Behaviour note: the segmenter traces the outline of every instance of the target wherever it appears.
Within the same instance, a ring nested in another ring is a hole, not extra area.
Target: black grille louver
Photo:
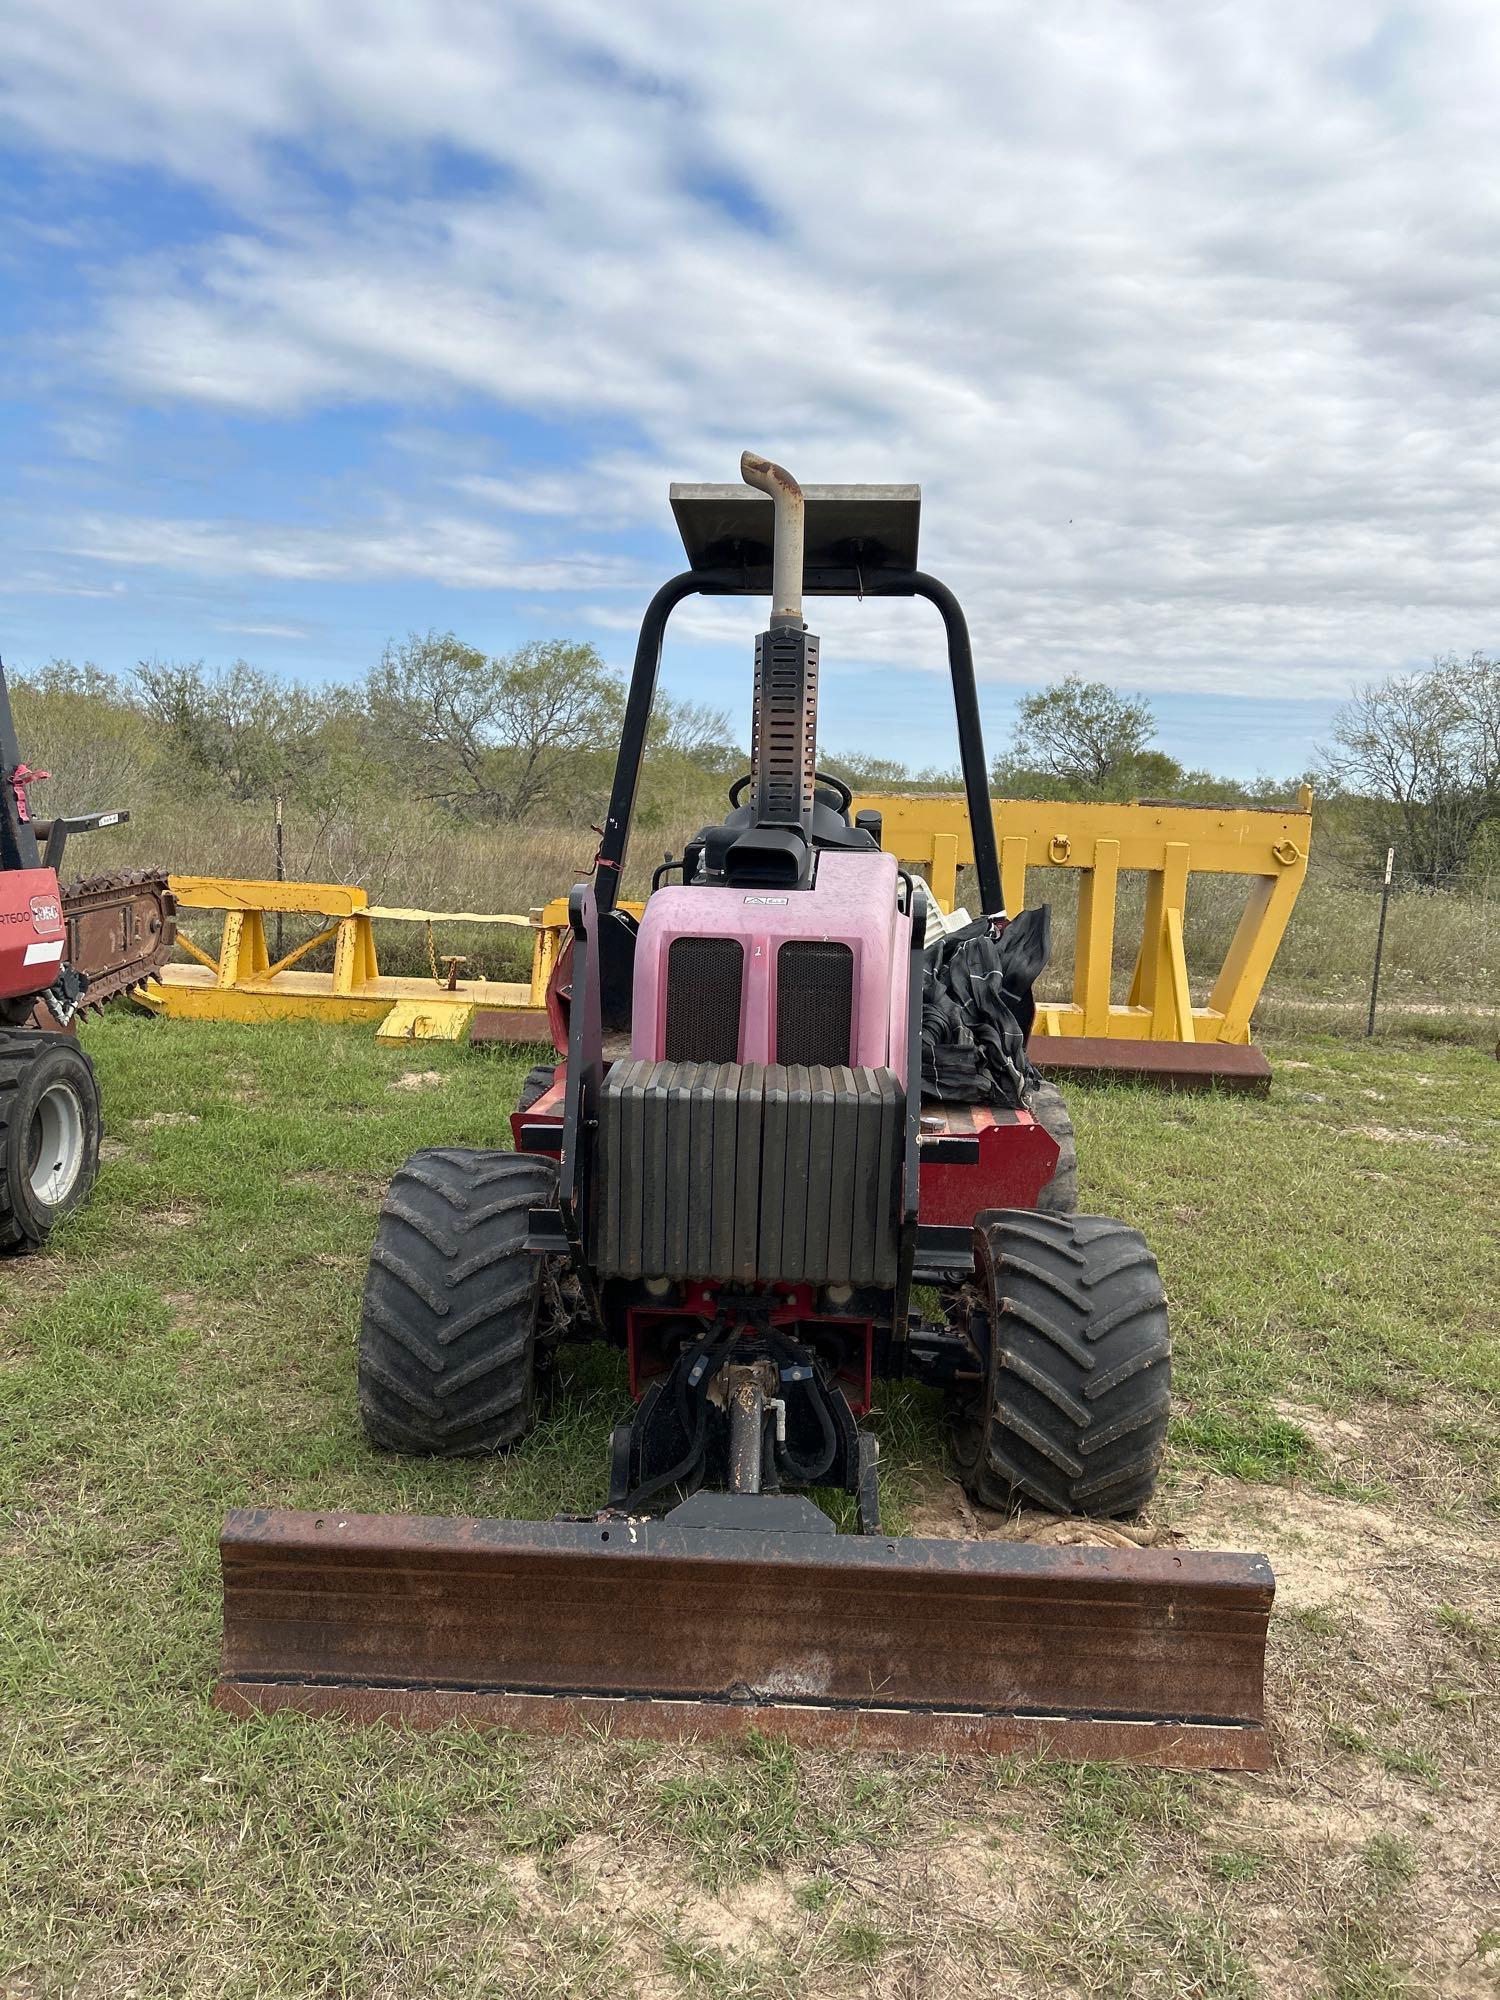
[[[667,1062],[734,1062],[738,1058],[744,950],[736,938],[677,937],[668,948],[665,1050]]]
[[[851,1060],[853,993],[853,951],[847,944],[817,940],[792,940],[780,946],[776,963],[777,1007],[776,1060],[782,1064],[847,1065]]]

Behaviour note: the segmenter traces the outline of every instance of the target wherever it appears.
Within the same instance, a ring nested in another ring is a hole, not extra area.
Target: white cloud
[[[244,623],[228,621],[215,621],[216,629],[232,634],[301,641],[311,636],[306,627],[269,622],[265,623]]]
[[[641,582],[635,566],[610,557],[534,558],[518,549],[512,538],[462,517],[401,522],[345,530],[197,520],[175,520],[87,515],[73,525],[73,540],[62,552],[110,564],[146,568],[199,577],[256,577],[295,582],[364,581],[386,577],[424,578],[458,589],[512,590],[517,592],[623,590]]]
[[[19,0],[7,51],[8,117],[40,147],[163,169],[230,202],[241,223],[113,272],[95,345],[97,364],[134,397],[294,419],[330,405],[394,407],[433,427],[470,398],[602,438],[571,469],[461,473],[462,512],[409,508],[394,526],[261,529],[235,522],[90,520],[73,545],[111,563],[294,580],[416,575],[462,589],[607,590],[644,583],[601,539],[626,513],[663,526],[668,477],[728,477],[743,443],[780,455],[805,479],[921,479],[927,556],[965,595],[983,673],[1028,682],[1072,667],[1135,685],[1262,693],[1343,693],[1352,674],[1493,640],[1497,488],[1500,12],[1475,0],[1429,0],[1418,14],[1361,1],[1240,7],[933,5],[877,0],[857,13],[779,3],[738,15],[682,0],[562,0],[531,22],[476,0],[376,0],[359,15],[298,0],[155,0],[151,35],[110,0]],[[908,607],[818,612],[853,658],[934,663],[934,620]],[[688,629],[715,642],[741,623],[722,605],[694,613]]]

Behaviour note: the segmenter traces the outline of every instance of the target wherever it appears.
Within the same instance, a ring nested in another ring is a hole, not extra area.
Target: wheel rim
[[[42,1206],[55,1208],[64,1203],[77,1184],[84,1164],[86,1122],[81,1097],[71,1084],[61,1081],[48,1086],[34,1109],[30,1128],[27,1164],[27,1182],[33,1201]]]

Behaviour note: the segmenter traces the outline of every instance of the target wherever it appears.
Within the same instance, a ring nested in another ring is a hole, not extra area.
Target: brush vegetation
[[[260,880],[275,873],[275,799],[283,799],[284,870],[288,878],[364,884],[375,900],[409,907],[527,912],[562,894],[591,867],[606,804],[622,710],[623,686],[589,647],[554,642],[493,660],[447,634],[394,644],[363,683],[312,690],[276,680],[243,663],[213,674],[198,665],[145,663],[129,681],[60,661],[14,683],[18,734],[31,763],[56,774],[33,794],[37,814],[122,804],[133,812],[130,826],[74,844],[70,865],[82,871],[129,864]],[[1405,1030],[1482,1040],[1500,992],[1500,780],[1487,780],[1479,748],[1441,766],[1465,800],[1463,865],[1427,866],[1428,848],[1400,829],[1430,827],[1456,853],[1458,807],[1402,804],[1341,788],[1352,751],[1324,766],[1309,875],[1267,988],[1262,1021],[1284,1025],[1310,1007],[1320,1026],[1359,1027],[1372,962],[1386,839],[1396,837],[1400,862],[1381,971],[1386,1017]],[[1153,746],[1149,708],[1073,678],[1028,699],[1015,738],[992,772],[997,795],[1124,798],[1154,792],[1197,803],[1293,804],[1300,779],[1243,784],[1184,769]],[[624,892],[644,896],[652,867],[724,811],[725,788],[749,760],[720,712],[663,699],[647,745]],[[1198,878],[1187,907],[1186,944],[1198,1002],[1223,958],[1248,891],[1243,879]],[[519,979],[530,966],[526,933],[444,926],[436,947],[468,956],[470,975]],[[828,752],[824,764],[863,792],[960,789],[955,772],[915,775],[896,762]],[[1069,992],[1077,874],[1061,868],[1030,879],[1056,910],[1054,962],[1039,991],[1050,999]],[[1116,998],[1124,1000],[1139,935],[1144,880],[1122,878],[1116,945]],[[1352,706],[1344,733],[1370,759],[1397,682]],[[426,971],[426,939],[404,928],[380,939],[387,970]],[[1477,717],[1500,696],[1491,662],[1467,662],[1458,678]],[[1435,720],[1456,663],[1439,663],[1422,708],[1432,758],[1446,741]],[[1418,744],[1401,770],[1408,794],[1425,768]],[[200,945],[214,942],[214,917],[188,922]],[[286,920],[286,949],[311,933]],[[960,900],[976,906],[973,880],[960,876]],[[1412,735],[1408,701],[1396,720]]]

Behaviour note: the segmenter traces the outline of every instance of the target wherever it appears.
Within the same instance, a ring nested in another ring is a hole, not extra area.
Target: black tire
[[[529,1426],[534,1398],[536,1350],[549,1261],[525,1249],[529,1209],[556,1201],[556,1168],[550,1160],[506,1152],[445,1148],[416,1153],[397,1172],[382,1206],[364,1292],[358,1363],[359,1405],[365,1434],[376,1447],[416,1455],[452,1456],[495,1452],[515,1443]]]
[[[985,1390],[957,1410],[952,1441],[960,1475],[973,1500],[1004,1511],[1023,1498],[1059,1513],[1110,1517],[1132,1514],[1151,1497],[1163,1453],[1170,1401],[1170,1344],[1164,1291],[1154,1257],[1138,1230],[1114,1219],[1088,1216],[1056,1217],[1027,1211],[993,1211],[976,1218],[976,1279],[984,1297],[989,1353]]]
[[[0,1254],[39,1248],[58,1222],[85,1199],[97,1175],[101,1126],[100,1097],[92,1062],[72,1036],[23,1029],[0,1031]]]
[[[556,1069],[556,1064],[539,1064],[530,1070],[522,1084],[516,1107],[517,1112],[524,1113],[540,1100],[552,1086]]]
[[[1025,1106],[1059,1146],[1059,1156],[1053,1178],[1042,1190],[1037,1201],[1037,1212],[1055,1215],[1070,1215],[1076,1212],[1078,1203],[1078,1181],[1076,1139],[1073,1124],[1064,1099],[1056,1085],[1040,1078],[1027,1090]]]

